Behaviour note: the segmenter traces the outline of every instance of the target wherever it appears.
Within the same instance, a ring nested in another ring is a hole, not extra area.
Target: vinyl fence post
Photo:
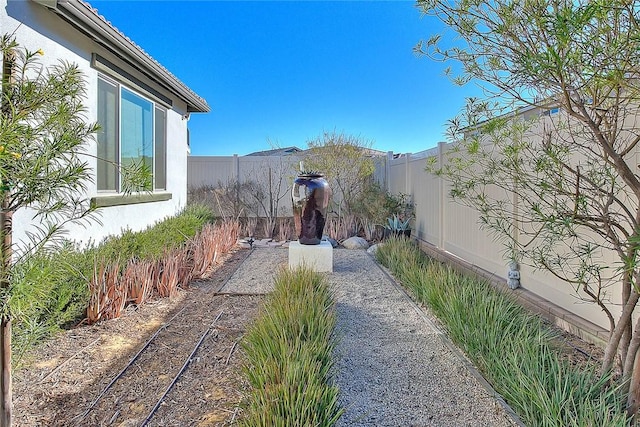
[[[446,232],[445,230],[446,206],[445,182],[443,176],[438,177],[439,183],[438,198],[437,202],[439,207],[439,221],[438,242],[437,244],[439,249],[444,249]],[[438,142],[438,167],[444,167],[444,155],[446,142]]]
[[[388,151],[387,154],[385,161],[385,188],[387,192],[391,192],[391,161],[393,158],[393,151]]]
[[[235,202],[238,207],[240,203],[240,185],[239,158],[237,154],[234,154],[232,160],[233,164],[232,165],[232,174],[233,174],[231,182],[235,183],[234,184],[235,194]]]
[[[412,194],[411,189],[411,180],[410,165],[409,161],[411,154],[412,153],[406,153],[405,156],[405,160],[404,164],[405,170],[405,189],[404,194]]]

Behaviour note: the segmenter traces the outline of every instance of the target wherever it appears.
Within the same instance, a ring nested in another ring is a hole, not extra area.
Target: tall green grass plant
[[[576,365],[562,357],[553,342],[554,334],[538,317],[526,311],[508,294],[498,291],[485,281],[457,273],[449,267],[428,258],[414,245],[404,239],[388,239],[377,252],[377,259],[391,271],[410,291],[417,300],[429,306],[442,322],[450,337],[480,369],[485,377],[517,413],[526,425],[541,427],[590,426],[629,426],[624,409],[624,401],[618,389],[610,387],[611,376],[599,376],[597,367],[584,364]]]
[[[320,274],[304,269],[292,271],[281,270],[275,280],[275,290],[268,297],[261,315],[247,334],[243,345],[248,361],[245,370],[252,388],[242,425],[256,427],[321,426],[326,427],[334,425],[342,413],[338,405],[338,389],[330,383],[330,372],[332,365],[332,353],[335,343],[333,332],[335,317],[332,297],[326,282]]]

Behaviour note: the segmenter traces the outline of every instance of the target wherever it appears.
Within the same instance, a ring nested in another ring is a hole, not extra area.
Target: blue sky
[[[438,21],[430,17],[424,17],[411,1],[187,1],[113,1],[89,1],[109,21],[209,103],[212,112],[205,114],[192,114],[190,124],[192,155],[242,155],[279,146],[307,147],[307,142],[327,131],[343,132],[372,142],[374,148],[398,153],[417,152],[433,147],[444,138],[446,121],[458,113],[471,89],[455,87],[443,74],[445,65],[414,54],[412,50],[417,42],[443,30]]]

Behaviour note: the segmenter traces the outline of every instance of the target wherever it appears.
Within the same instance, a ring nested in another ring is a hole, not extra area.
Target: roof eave
[[[196,94],[166,69],[104,19],[87,3],[77,0],[32,0],[53,10],[93,39],[129,62],[186,102],[188,112],[209,112],[210,108],[205,100]]]

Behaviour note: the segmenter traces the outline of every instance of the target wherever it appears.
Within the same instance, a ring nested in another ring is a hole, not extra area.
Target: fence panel
[[[397,158],[387,156],[385,168],[388,177],[387,190],[395,194],[402,193],[411,195],[416,206],[416,214],[414,230],[416,237],[440,250],[448,253],[499,277],[506,277],[509,263],[505,245],[499,241],[488,231],[481,228],[479,213],[474,209],[452,201],[449,195],[449,184],[444,180],[425,171],[427,157],[436,156],[440,165],[450,144],[440,143],[438,147],[416,155],[404,154]],[[603,328],[609,328],[607,319],[603,312],[594,304],[581,299],[580,291],[549,273],[521,265],[521,286],[536,295]],[[602,253],[603,265],[614,262],[615,257],[610,253]],[[606,290],[615,299],[620,293],[619,285],[614,285]],[[512,209],[517,209],[517,201],[507,194],[505,198],[513,203]],[[613,300],[610,307],[615,314],[620,311]],[[495,188],[488,191],[500,192],[505,197],[504,190]]]
[[[233,185],[240,184],[236,198],[241,198],[246,204],[250,205],[249,211],[244,214],[251,216],[290,216],[292,211],[290,194],[294,176],[298,173],[299,159],[294,156],[235,156],[193,156],[188,158],[188,177],[187,184],[190,191],[207,188],[218,193],[226,191],[234,192]]]
[[[421,155],[413,155],[408,157],[408,161],[405,163],[409,168],[405,193],[411,194],[416,210],[415,226],[414,227],[418,237],[435,245],[440,244],[440,237],[442,230],[442,216],[441,207],[443,206],[440,202],[442,196],[441,181],[436,177],[430,174],[425,174],[426,158],[431,155],[437,155],[437,148]]]
[[[188,189],[191,190],[206,187],[216,187],[219,183],[226,184],[238,179],[238,166],[239,156],[188,156],[187,181]]]
[[[264,197],[259,202],[261,211],[255,212],[259,216],[264,216],[264,209],[269,211],[273,210],[276,216],[292,216],[291,191],[293,181],[299,170],[299,159],[294,156],[247,156],[239,158],[239,170],[240,182],[257,183]]]

